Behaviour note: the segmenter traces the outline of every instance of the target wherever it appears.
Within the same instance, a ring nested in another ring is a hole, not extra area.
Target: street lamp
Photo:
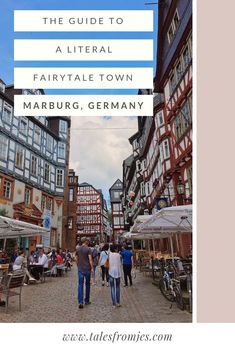
[[[177,190],[178,194],[182,196],[183,195],[185,194],[185,186],[182,182],[180,179],[177,185]]]
[[[176,186],[177,192],[179,196],[178,197],[178,201],[179,203],[177,204],[184,204],[185,189],[185,185],[183,183],[181,179],[179,179],[178,184]]]

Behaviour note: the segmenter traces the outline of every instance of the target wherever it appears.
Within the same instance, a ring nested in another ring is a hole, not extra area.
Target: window
[[[4,101],[4,106],[3,111],[2,120],[7,123],[10,124],[12,119],[12,107],[5,102]]]
[[[47,138],[46,147],[49,152],[52,152],[53,150],[53,137],[49,135],[47,135]]]
[[[183,133],[183,131],[181,119],[179,115],[175,118],[176,137],[178,139],[179,139]]]
[[[75,189],[71,188],[69,190],[69,201],[72,201],[70,202],[74,201],[74,190]]]
[[[164,159],[166,159],[170,157],[169,145],[169,141],[167,140],[166,139],[163,143],[164,153]]]
[[[169,45],[171,43],[174,37],[174,30],[172,24],[171,24],[167,34],[168,38]]]
[[[25,188],[25,202],[26,206],[30,206],[32,201],[32,190],[33,189]]]
[[[46,205],[46,196],[44,195],[42,195],[41,200],[41,210],[43,211],[45,209]]]
[[[45,163],[44,170],[44,180],[48,182],[50,181],[50,165],[47,163]]]
[[[141,171],[141,162],[139,160],[136,162],[136,166],[137,172],[140,171]]]
[[[58,157],[61,158],[65,158],[65,144],[61,142],[58,142]]]
[[[70,217],[68,219],[68,229],[73,229],[73,219],[74,218]]]
[[[3,197],[7,199],[10,199],[11,198],[12,186],[12,182],[7,180],[4,180],[3,189]]]
[[[62,169],[57,169],[56,184],[58,186],[63,186],[64,184],[64,170]]]
[[[120,192],[118,191],[114,191],[114,198],[115,198],[119,199],[120,197]]]
[[[114,217],[114,225],[119,225],[120,223],[120,217]]]
[[[179,15],[177,9],[176,10],[174,14],[173,19],[169,27],[167,34],[169,45],[173,40],[180,23],[180,20]]]
[[[146,184],[146,194],[149,195],[150,193],[150,186],[148,181]]]
[[[183,106],[181,112],[181,113],[183,117],[185,128],[186,129],[190,126],[191,120],[191,116],[189,108],[189,105],[187,101]]]
[[[24,155],[24,150],[21,145],[16,145],[16,150],[15,165],[18,168],[23,169]]]
[[[187,45],[185,49],[183,52],[183,61],[184,69],[186,69],[191,59],[189,52],[189,49]]]
[[[145,186],[144,182],[141,182],[140,187],[140,192],[141,196],[145,196]]]
[[[176,74],[177,82],[180,81],[182,74],[182,67],[181,62],[180,60],[176,66]]]
[[[133,142],[133,148],[134,150],[138,149],[139,145],[138,146],[138,142],[139,141],[135,140]]]
[[[67,122],[63,120],[60,120],[60,124],[59,128],[61,133],[67,133]]]
[[[48,197],[47,200],[47,209],[52,211],[53,209],[53,199],[50,197]]]
[[[159,126],[162,126],[164,124],[163,113],[164,112],[159,112],[158,115],[158,122]]]
[[[37,157],[35,155],[31,155],[31,160],[30,169],[30,173],[35,176],[37,176]]]
[[[20,118],[19,129],[20,133],[23,133],[21,134],[27,135],[27,119],[22,117]]]
[[[180,21],[177,9],[174,15],[173,20],[175,31],[176,31],[179,25]]]
[[[170,78],[170,94],[172,94],[176,86],[176,83],[175,76],[174,72],[173,72]]]
[[[117,203],[114,203],[113,206],[113,211],[121,211],[121,205]]]
[[[192,102],[192,98],[191,95],[182,107],[178,115],[175,119],[175,124],[176,134],[176,138],[179,139],[191,125],[192,121],[192,113],[191,106]]]
[[[188,182],[190,196],[192,193],[192,166],[190,166],[190,167],[186,169]]]
[[[5,136],[0,134],[0,159],[5,160],[7,159],[7,154],[8,144],[8,140]]]
[[[34,137],[34,142],[38,144],[42,143],[41,142],[41,129],[37,126],[35,124]]]

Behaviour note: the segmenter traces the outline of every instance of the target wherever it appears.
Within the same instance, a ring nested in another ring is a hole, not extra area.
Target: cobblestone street
[[[171,308],[171,303],[164,298],[157,287],[152,285],[151,278],[145,276],[137,271],[137,276],[132,287],[125,287],[121,284],[121,308],[113,308],[111,302],[110,288],[101,286],[101,281],[91,288],[91,300],[92,304],[83,308],[85,309],[78,309],[77,296],[77,270],[75,265],[72,270],[67,275],[61,278],[47,278],[46,283],[24,286],[22,292],[22,313],[18,309],[18,297],[11,297],[8,314],[5,314],[5,310],[2,306],[0,309],[0,322],[83,322],[125,322],[129,323],[152,322],[172,323],[179,322],[192,322],[192,316],[186,311],[179,310],[174,302]]]

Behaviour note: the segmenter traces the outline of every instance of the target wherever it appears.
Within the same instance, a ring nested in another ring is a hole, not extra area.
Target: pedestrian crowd
[[[133,255],[127,244],[104,244],[103,246],[99,246],[94,243],[90,244],[89,238],[83,237],[81,240],[81,245],[76,246],[76,258],[78,270],[78,304],[80,309],[84,308],[84,304],[89,306],[91,303],[90,299],[91,285],[97,285],[96,279],[97,277],[97,267],[100,267],[101,271],[101,285],[104,286],[110,287],[111,300],[113,307],[121,307],[120,298],[121,268],[123,268],[125,287],[129,285],[132,286],[132,277],[131,272],[133,264]]]

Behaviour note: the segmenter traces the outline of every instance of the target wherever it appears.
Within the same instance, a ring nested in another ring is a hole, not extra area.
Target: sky
[[[156,62],[135,62],[82,62],[18,62],[14,63],[13,52],[13,47],[14,39],[31,39],[35,38],[46,39],[64,39],[68,38],[87,39],[100,39],[104,38],[109,39],[154,39],[154,52],[156,52],[157,5],[145,5],[148,0],[68,0],[12,0],[0,2],[0,22],[1,26],[0,37],[0,77],[7,84],[13,83],[14,77],[14,67],[37,67],[35,66],[48,67],[64,66],[71,67],[88,67],[92,66],[99,67],[156,67]],[[118,178],[122,179],[122,161],[131,154],[131,146],[128,139],[137,129],[137,118],[119,117],[72,117],[71,131],[70,167],[74,168],[79,176],[79,182],[87,182],[103,190],[106,200],[108,197],[108,189],[115,181]],[[100,10],[104,9],[109,10],[154,10],[155,14],[155,32],[151,33],[131,32],[100,32],[40,33],[33,32],[27,33],[14,33],[13,24],[13,11],[18,9],[23,10]],[[122,90],[46,90],[46,94],[137,94],[137,90]]]

